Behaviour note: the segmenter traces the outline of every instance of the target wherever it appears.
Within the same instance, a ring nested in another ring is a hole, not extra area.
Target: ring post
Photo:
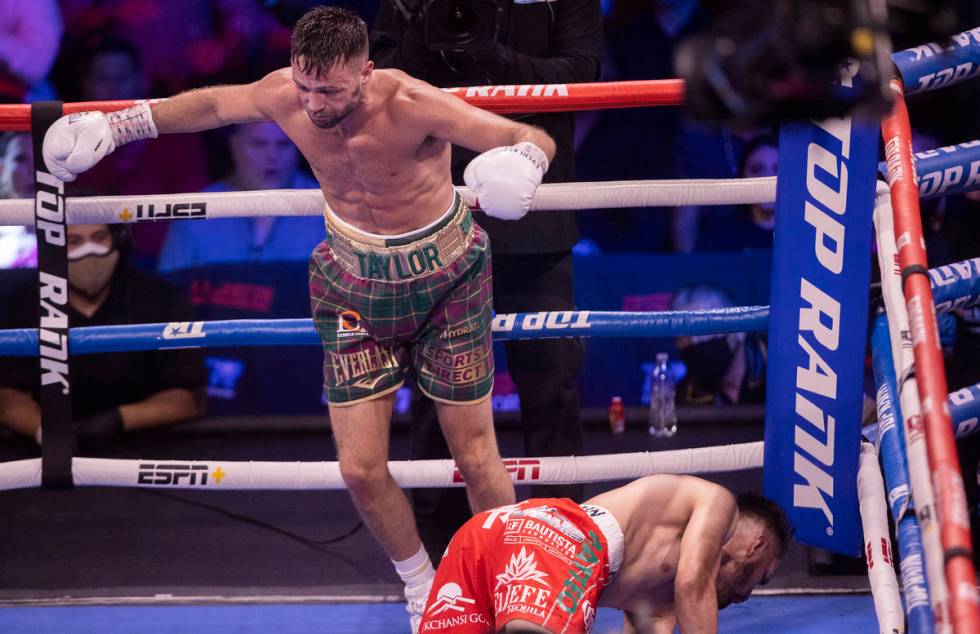
[[[972,560],[972,548],[967,507],[955,444],[947,398],[948,391],[944,372],[921,223],[917,182],[911,148],[911,130],[901,82],[893,79],[891,85],[895,100],[892,112],[883,120],[882,127],[900,270],[910,323],[917,381],[921,398],[928,459],[935,489],[936,507],[945,562],[945,574],[949,592],[949,607],[953,629],[956,634],[980,632],[980,609]]]

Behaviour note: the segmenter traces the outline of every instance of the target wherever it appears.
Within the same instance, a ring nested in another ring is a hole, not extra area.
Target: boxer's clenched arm
[[[406,89],[401,97],[414,123],[434,137],[480,152],[503,146],[512,146],[527,142],[532,143],[543,151],[549,161],[554,158],[555,144],[552,138],[541,129],[516,122],[469,104],[458,97],[425,83],[406,77]]]
[[[464,182],[476,194],[479,207],[490,216],[510,220],[522,218],[529,211],[535,192],[556,152],[554,140],[542,130],[512,121],[468,104],[459,98],[424,83],[405,77],[403,101],[395,111],[400,111],[420,129],[432,136],[482,153],[470,162],[464,173]]]

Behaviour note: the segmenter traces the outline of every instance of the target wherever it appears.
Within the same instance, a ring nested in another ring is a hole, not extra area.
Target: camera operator
[[[382,0],[371,38],[371,57],[379,68],[394,67],[440,87],[483,85],[590,82],[598,79],[602,30],[600,0],[535,0],[523,2],[484,0]],[[497,313],[573,310],[572,248],[579,238],[573,212],[531,213],[519,221],[501,221],[476,211],[476,222],[490,234],[493,257],[493,308]],[[582,343],[576,339],[553,339],[505,343],[508,367],[519,394],[526,455],[581,455],[583,443],[577,377],[582,361]],[[438,559],[456,529],[470,516],[462,491],[418,489],[412,495],[421,536],[430,554]],[[573,153],[573,113],[548,113],[522,116],[520,121],[543,128],[557,141],[557,153],[543,181],[558,182],[571,180],[574,174]],[[419,396],[413,403],[412,459],[446,458],[450,457],[437,425],[432,402]],[[533,496],[582,498],[582,485],[532,489]],[[454,146],[452,158],[454,183],[462,183],[463,169],[475,154]]]

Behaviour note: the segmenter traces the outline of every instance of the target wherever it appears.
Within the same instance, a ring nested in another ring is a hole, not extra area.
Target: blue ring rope
[[[905,452],[904,432],[886,315],[879,315],[874,322],[871,339],[874,379],[878,390],[879,450],[891,513],[896,525],[896,536],[901,562],[902,582],[909,634],[929,634],[933,632],[933,614],[928,596],[928,585],[924,568],[925,559],[920,530],[915,514],[911,507],[909,476]]]
[[[523,313],[494,316],[494,341],[585,336],[610,338],[691,336],[737,332],[765,331],[768,327],[768,305],[694,311],[635,312],[605,311],[571,311],[544,313]],[[311,319],[277,319],[273,320],[235,320],[86,327],[69,329],[69,343],[72,354],[90,354],[104,352],[158,350],[188,347],[268,346],[283,345],[320,345]],[[929,274],[937,311],[945,312],[955,308],[974,305],[980,301],[980,257],[930,269]],[[0,356],[36,356],[38,352],[38,330],[34,328],[0,330]]]
[[[569,311],[497,315],[494,319],[494,341],[588,336],[595,337],[668,337],[766,330],[770,311],[766,305],[696,311],[636,312]],[[321,345],[311,319],[276,319],[272,320],[238,320],[162,323],[72,328],[69,332],[69,348],[73,355],[108,352],[158,350],[193,347],[207,348],[241,346],[264,346]],[[37,356],[39,347],[38,328],[0,330],[0,356]]]

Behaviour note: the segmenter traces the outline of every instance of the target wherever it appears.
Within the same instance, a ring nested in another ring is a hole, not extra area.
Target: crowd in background
[[[47,99],[77,102],[163,97],[201,86],[250,82],[288,64],[291,24],[317,1],[201,0],[0,0],[0,103],[19,103]],[[83,250],[104,248],[117,255],[105,272],[73,265],[79,280],[87,275],[94,287],[75,281],[70,299],[72,326],[171,321],[210,319],[272,316],[287,284],[304,285],[303,279],[276,280],[282,269],[254,267],[256,263],[304,262],[325,233],[321,218],[269,217],[138,223],[130,235],[102,225],[72,229]],[[486,220],[494,249],[495,303],[502,312],[572,309],[572,255],[771,252],[775,204],[598,210],[549,217],[549,224],[523,225],[514,231]],[[203,393],[228,402],[245,393],[236,413],[262,413],[264,398],[285,413],[279,392],[263,388],[262,377],[276,376],[314,395],[319,388],[316,353],[295,352],[276,361],[253,350],[177,352],[88,356],[73,366],[72,380],[89,386],[75,402],[76,429],[81,450],[102,448],[123,431],[186,420],[204,412]],[[584,111],[566,119],[531,119],[550,132],[567,130],[568,152],[556,158],[547,181],[595,181],[776,176],[779,153],[778,130],[718,128],[690,120],[679,107]],[[274,123],[250,123],[202,134],[166,135],[121,146],[67,188],[68,195],[130,195],[318,188],[298,150]],[[372,26],[372,54],[380,67],[397,66],[438,86],[659,79],[676,77],[672,60],[679,41],[711,27],[712,14],[696,0],[587,0],[602,10],[602,44],[594,44],[599,69],[586,64],[565,75],[550,75],[543,64],[524,74],[484,76],[459,70],[452,55],[415,70],[407,57],[397,14],[382,0],[345,1]],[[528,456],[581,454],[582,435],[576,379],[584,357],[577,339],[509,346],[511,390],[520,391]],[[685,364],[677,400],[685,406],[765,403],[766,341],[759,332],[680,338],[670,344]],[[922,215],[931,267],[980,255],[980,194],[923,202]],[[980,90],[974,85],[910,99],[918,151],[980,138],[975,106]],[[35,373],[27,358],[0,363],[0,424],[42,442]],[[966,308],[955,314],[955,336],[946,339],[950,389],[980,382],[980,308]],[[33,153],[29,133],[0,132],[0,199],[33,197]],[[461,498],[435,491],[414,501],[430,552],[440,553],[452,532],[426,531],[427,524],[451,528],[469,513]],[[710,284],[679,284],[659,309],[696,310],[738,306],[737,293]],[[0,269],[37,266],[36,253],[29,227],[0,227]],[[439,434],[417,398],[413,459],[442,457]],[[0,316],[0,327],[26,327],[36,317],[32,294],[15,292]],[[925,25],[903,24],[893,46],[900,50],[932,39]],[[181,272],[208,268],[213,275],[184,281],[188,297],[182,297],[148,274],[180,279]],[[980,25],[980,10],[962,1],[961,28]],[[963,443],[961,460],[968,485],[978,449]],[[454,163],[456,183],[468,156],[461,152]],[[530,280],[561,290],[545,293]],[[535,46],[515,36],[515,48]],[[580,497],[574,488],[559,494]]]
[[[148,0],[40,0],[33,2],[0,1],[0,100],[10,103],[54,97],[68,102],[158,97],[205,85],[248,82],[287,64],[291,23],[316,1],[262,2],[255,0],[189,0],[177,3]],[[715,129],[687,120],[680,108],[641,108],[577,114],[575,181],[681,178],[721,178],[775,174],[775,131]],[[578,253],[739,251],[772,247],[772,210],[682,207],[674,210],[622,209],[577,214],[582,239]],[[269,178],[234,185],[228,178],[233,169],[228,133],[204,135],[171,135],[122,147],[80,179],[78,190],[91,195],[156,194],[201,191],[210,183],[224,182],[223,189],[310,187],[310,180],[281,172],[276,183]],[[712,15],[695,0],[616,0],[604,3],[602,80],[674,78],[673,53],[679,40],[710,27]],[[924,98],[915,102],[916,125],[942,145],[973,138],[962,113],[945,110],[934,99]],[[142,224],[136,227],[134,249],[141,268],[156,268],[169,224]],[[939,253],[947,253],[948,236],[959,235],[962,203],[958,201],[927,225]],[[12,163],[18,160],[18,141],[5,133],[0,154],[0,195],[11,197],[29,194],[7,185]],[[371,25],[378,10],[378,0],[360,0],[352,5]],[[774,152],[752,161],[749,153],[758,150],[760,136]],[[911,30],[895,48],[922,43]],[[6,249],[0,260],[4,266],[23,263],[23,257],[7,256]],[[245,160],[269,160],[269,152]],[[257,228],[256,241],[262,242],[264,229]],[[161,270],[175,268],[166,257]]]
[[[0,100],[11,103],[53,98],[69,102],[161,97],[205,85],[248,82],[288,63],[290,26],[315,1],[187,0],[179,3],[156,0],[0,0]],[[644,108],[577,113],[574,144],[574,181],[772,176],[777,172],[778,142],[777,130],[715,128],[689,120],[680,108]],[[205,134],[167,135],[122,146],[73,184],[68,192],[77,195],[127,195],[317,187],[300,155],[274,124],[251,124]],[[579,237],[574,250],[578,256],[601,253],[734,252],[772,249],[774,205],[669,209],[616,209],[578,213]],[[171,274],[190,267],[237,262],[304,260],[324,232],[317,218],[271,218],[137,223],[129,247],[129,262],[139,270]],[[712,15],[695,0],[602,0],[601,81],[674,78],[673,54],[679,40],[710,27]],[[922,205],[931,266],[975,256],[980,237],[980,202],[959,195]],[[980,136],[970,99],[957,101],[945,93],[912,98],[913,123],[926,146],[952,144]],[[21,198],[32,196],[30,138],[21,132],[0,134],[0,197]],[[26,228],[4,227],[0,229],[0,267],[32,266],[37,264]],[[905,24],[893,45],[899,50],[929,39],[924,25]],[[973,359],[971,346],[951,357],[957,385],[980,380],[970,366],[954,359]],[[375,25],[379,1],[357,0],[345,3]],[[961,315],[961,331],[969,341],[980,329],[975,315]],[[961,27],[978,19],[976,8],[962,2]]]

